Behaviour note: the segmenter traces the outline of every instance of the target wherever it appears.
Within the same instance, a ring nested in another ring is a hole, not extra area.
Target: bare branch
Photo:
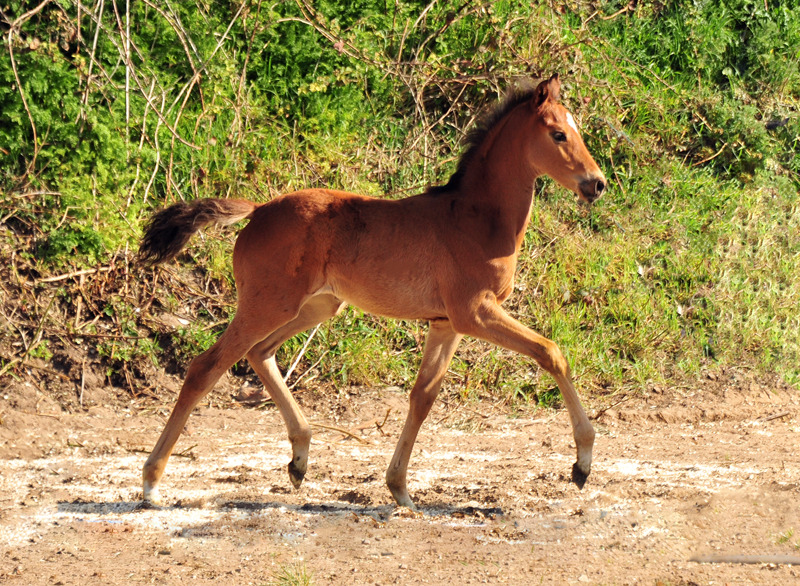
[[[102,14],[104,7],[104,0],[99,0],[97,13],[98,12],[97,24],[95,29],[90,56],[87,78],[87,83],[82,102],[82,108],[79,117],[85,117],[85,108],[88,103],[88,97],[90,89],[91,78],[93,66],[96,60],[96,50],[100,28],[100,24]],[[83,9],[88,13],[91,14],[88,8]],[[79,10],[81,6],[80,3],[78,3]]]
[[[139,76],[133,68],[131,68],[131,76],[135,83],[141,95],[154,111],[162,122],[170,131],[177,140],[186,146],[195,150],[202,150],[200,147],[184,139],[178,134],[176,129],[171,126],[166,120],[163,113],[154,106],[150,100]],[[118,44],[111,34],[109,39],[125,62],[130,62],[124,56],[124,48]],[[107,28],[102,24],[101,19],[92,15],[92,19],[96,22],[98,27]],[[135,43],[131,43],[134,48],[136,48]],[[79,0],[75,1],[80,4]]]
[[[33,9],[25,13],[13,21],[10,25],[11,29],[17,28],[22,24],[40,12],[51,0],[45,0]]]
[[[25,171],[27,176],[34,168],[39,149],[36,127],[30,110],[28,105],[18,73],[13,53],[13,38],[15,31],[15,26],[11,26],[8,35],[8,41],[9,55],[18,90],[31,125],[33,135],[34,147],[33,157]],[[18,18],[15,23],[20,22]]]

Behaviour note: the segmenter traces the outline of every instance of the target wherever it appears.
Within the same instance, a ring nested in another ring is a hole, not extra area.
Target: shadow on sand
[[[160,512],[202,510],[224,513],[232,511],[251,512],[274,510],[284,510],[307,515],[347,515],[368,516],[380,522],[384,522],[395,516],[465,519],[470,518],[478,521],[505,515],[501,507],[456,506],[440,503],[431,503],[421,504],[417,513],[391,504],[372,506],[355,504],[344,502],[308,503],[300,505],[274,501],[256,501],[234,500],[215,502],[211,501],[184,503],[180,501],[172,505],[157,506],[141,501],[127,501],[105,502],[78,499],[70,502],[62,501],[58,503],[57,512],[66,514],[94,516],[135,514],[142,511],[153,511]]]

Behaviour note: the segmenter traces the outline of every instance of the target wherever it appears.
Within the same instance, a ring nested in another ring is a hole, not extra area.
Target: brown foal
[[[324,189],[309,189],[279,197],[263,205],[240,200],[208,199],[174,205],[153,215],[139,251],[143,259],[158,263],[173,258],[196,231],[208,224],[227,225],[249,217],[234,246],[233,265],[238,294],[237,314],[215,344],[192,362],[172,413],[143,470],[143,499],[158,502],[157,487],[171,453],[191,412],[226,370],[245,355],[285,420],[293,454],[288,470],[292,484],[299,488],[307,469],[311,429],[283,381],[274,357],[281,343],[335,315],[348,303],[375,314],[402,319],[418,319],[430,321],[420,372],[410,394],[410,408],[385,479],[397,504],[414,508],[407,486],[407,470],[415,439],[432,406],[457,345],[466,334],[531,357],[556,380],[570,415],[577,452],[572,481],[582,488],[590,471],[595,434],[571,380],[569,365],[557,345],[511,318],[500,305],[512,292],[516,261],[529,219],[535,178],[545,173],[589,203],[604,191],[605,178],[583,143],[571,114],[559,102],[560,83],[556,74],[532,90],[514,93],[469,137],[469,147],[448,183],[403,200],[383,200]]]

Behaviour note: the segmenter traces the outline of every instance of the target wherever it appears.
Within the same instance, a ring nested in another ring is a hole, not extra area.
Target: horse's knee
[[[270,345],[263,342],[256,345],[247,352],[246,358],[251,365],[255,365],[262,364],[274,356],[277,349],[276,345]]]
[[[188,368],[184,381],[183,390],[189,389],[198,392],[203,392],[212,382],[212,375],[218,366],[219,360],[219,348],[215,346],[193,359]]]
[[[565,357],[556,343],[550,340],[545,339],[539,346],[533,354],[536,361],[547,372],[556,377],[569,377],[570,373],[569,365]]]

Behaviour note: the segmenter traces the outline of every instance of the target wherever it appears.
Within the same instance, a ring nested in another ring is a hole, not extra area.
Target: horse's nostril
[[[605,189],[605,185],[603,181],[597,181],[596,186],[596,193],[598,196],[603,193]]]

